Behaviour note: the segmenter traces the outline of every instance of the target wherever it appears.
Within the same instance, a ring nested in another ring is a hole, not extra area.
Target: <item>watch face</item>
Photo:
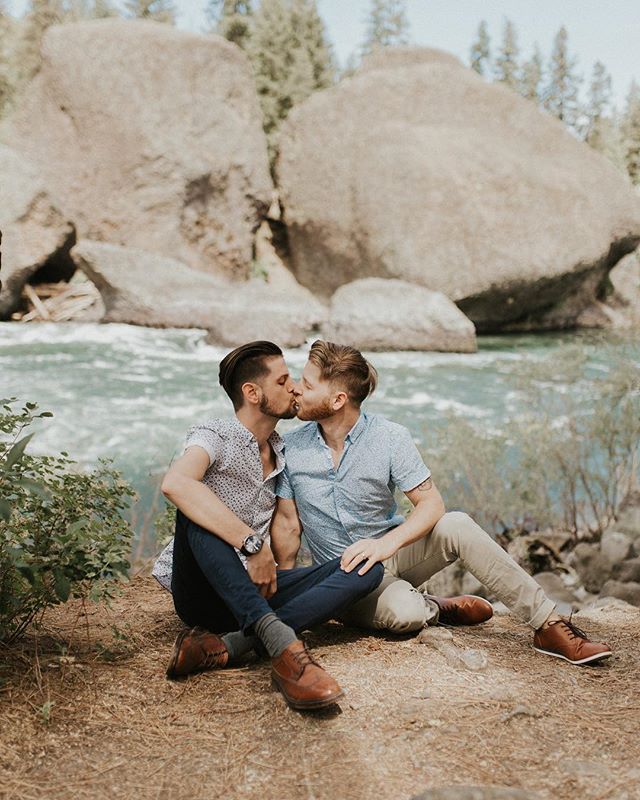
[[[251,554],[255,554],[259,552],[262,547],[262,539],[258,535],[254,534],[247,537],[244,541],[243,546],[246,551]]]

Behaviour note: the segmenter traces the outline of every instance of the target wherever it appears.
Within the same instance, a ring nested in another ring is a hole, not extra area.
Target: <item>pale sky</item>
[[[578,68],[588,81],[594,61],[601,60],[612,75],[616,102],[621,105],[633,77],[640,77],[640,3],[636,0],[465,0],[407,0],[407,9],[411,27],[412,44],[437,47],[453,53],[467,62],[469,48],[481,19],[487,20],[493,45],[498,45],[505,16],[515,23],[524,56],[528,57],[535,42],[539,44],[544,56],[548,55],[554,35],[563,23],[568,29],[570,50],[578,57]],[[341,65],[358,48],[364,36],[366,15],[371,0],[318,0],[318,6]],[[198,31],[204,29],[206,0],[174,0],[179,13],[178,25],[182,28]],[[27,0],[12,0],[9,4],[16,13],[22,13]]]

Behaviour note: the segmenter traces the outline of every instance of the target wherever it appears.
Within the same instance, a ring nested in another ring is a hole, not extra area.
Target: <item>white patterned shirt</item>
[[[205,450],[209,457],[209,465],[201,481],[216,494],[218,498],[261,538],[267,539],[276,501],[275,489],[277,478],[284,468],[283,438],[275,430],[268,439],[276,458],[276,468],[264,479],[258,443],[254,436],[237,418],[212,419],[202,424],[191,427],[186,435],[185,450],[193,446],[198,446]],[[173,538],[156,560],[152,573],[164,588],[170,589],[173,557]],[[236,550],[242,561],[246,564],[244,556]]]

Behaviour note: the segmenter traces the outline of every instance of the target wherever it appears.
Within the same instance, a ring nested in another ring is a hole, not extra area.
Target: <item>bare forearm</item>
[[[271,538],[271,545],[274,556],[279,569],[291,569],[295,566],[301,538],[299,526],[284,519],[279,519],[277,513],[273,521],[270,532]]]
[[[388,532],[382,539],[387,543],[393,554],[402,548],[428,535],[436,524],[445,513],[445,507],[439,495],[431,499],[422,501],[417,504],[408,518],[404,523]]]
[[[184,475],[176,474],[168,474],[162,484],[162,492],[170,501],[191,520],[235,547],[240,548],[245,538],[255,532],[237,517],[208,487],[199,481]]]

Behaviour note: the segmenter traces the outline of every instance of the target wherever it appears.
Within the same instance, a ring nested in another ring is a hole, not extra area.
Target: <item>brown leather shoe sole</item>
[[[283,688],[278,682],[276,677],[272,675],[272,687],[281,692],[290,707],[299,710],[315,710],[327,707],[336,703],[336,701],[344,695],[344,691],[341,690],[326,698],[319,700],[297,701],[289,697]]]
[[[182,677],[187,677],[175,672],[181,647],[184,639],[191,631],[188,627],[179,634],[174,644],[173,652],[166,671],[166,678],[172,680],[176,680]]]
[[[610,657],[613,654],[611,650],[600,652],[579,660],[572,660],[559,653],[542,649],[534,645],[534,650],[540,653],[562,659],[573,665],[581,665],[594,662],[600,660]]]

